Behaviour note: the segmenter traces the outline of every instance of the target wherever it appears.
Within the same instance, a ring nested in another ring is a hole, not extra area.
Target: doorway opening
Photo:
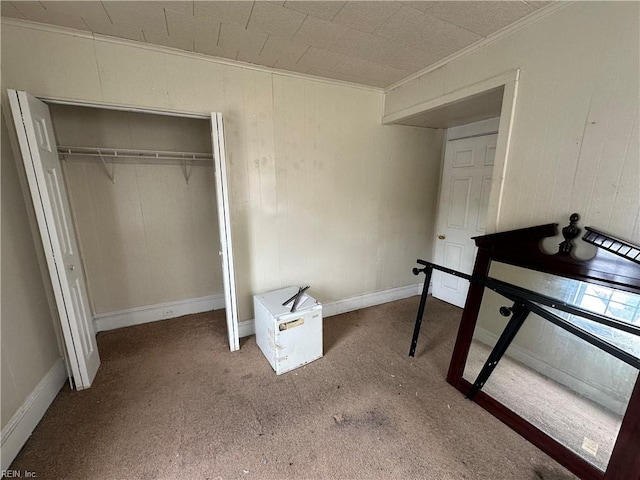
[[[448,130],[443,147],[441,170],[437,174],[441,180],[436,203],[438,207],[432,237],[426,247],[427,251],[431,250],[434,262],[458,270],[471,272],[475,249],[471,236],[499,231],[502,196],[506,167],[508,162],[519,78],[519,70],[515,70],[451,92],[383,117],[383,124],[395,124]],[[434,271],[432,295],[461,307],[465,304],[467,285],[459,279]],[[446,229],[467,237],[467,247],[455,235],[450,235]],[[479,233],[468,233],[472,222]],[[454,169],[464,174],[457,176],[453,174]],[[477,164],[478,172],[473,171]],[[470,210],[476,210],[472,216]]]
[[[186,118],[76,106],[50,104],[50,110],[86,279],[88,293],[97,332],[207,310],[225,308],[222,269],[215,246],[219,237],[215,191],[209,121],[205,119]]]
[[[53,287],[71,374],[77,389],[89,388],[100,363],[95,338],[95,332],[225,307],[230,351],[239,349],[235,287],[222,116],[173,115],[159,112],[73,104],[45,103],[23,92],[9,90],[9,96],[20,149]]]

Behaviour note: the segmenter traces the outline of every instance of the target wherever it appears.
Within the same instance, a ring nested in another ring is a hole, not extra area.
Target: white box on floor
[[[298,292],[298,287],[289,287],[283,289],[254,296],[254,306],[256,342],[275,371],[279,375],[306,364],[323,356],[322,317],[322,305],[305,293],[295,312],[291,313],[291,305],[283,306],[283,303]]]

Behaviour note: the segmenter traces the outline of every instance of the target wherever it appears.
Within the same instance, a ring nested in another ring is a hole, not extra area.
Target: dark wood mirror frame
[[[488,276],[492,260],[516,266],[640,294],[640,266],[637,255],[634,259],[626,258],[606,247],[619,240],[588,227],[584,238],[600,236],[599,240],[590,242],[598,245],[604,235],[604,243],[593,258],[586,260],[577,259],[570,255],[571,247],[552,256],[541,251],[541,243],[545,238],[557,236],[558,224],[547,224],[540,226],[481,236],[474,239],[478,248],[473,275],[482,278]],[[640,375],[634,387],[606,472],[600,470],[481,390],[475,395],[474,401],[575,474],[586,480],[640,480]],[[446,381],[466,395],[473,385],[463,377],[464,370],[483,296],[484,286],[471,282]],[[576,223],[572,217],[572,225],[563,229],[563,235]]]

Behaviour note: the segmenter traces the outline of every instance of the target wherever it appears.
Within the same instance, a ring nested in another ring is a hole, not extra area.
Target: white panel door
[[[225,293],[225,307],[227,324],[228,338],[231,352],[239,349],[238,317],[236,288],[231,231],[229,195],[227,177],[226,152],[225,147],[222,113],[211,113],[211,119],[214,162],[214,170],[216,185],[216,190],[220,239],[220,248],[219,252],[222,264],[224,289]]]
[[[44,248],[74,382],[78,390],[89,388],[98,370],[100,363],[91,311],[89,305],[84,275],[78,248],[65,185],[48,107],[42,102],[22,91],[9,90],[10,103],[30,191]]]
[[[495,154],[497,135],[493,134],[457,140],[448,141],[446,146],[439,206],[435,248],[435,263],[469,274],[472,272],[476,249],[474,241],[470,238],[485,234],[486,219],[491,183],[491,178]],[[464,306],[469,285],[467,281],[438,271],[433,271],[432,296],[460,307]]]

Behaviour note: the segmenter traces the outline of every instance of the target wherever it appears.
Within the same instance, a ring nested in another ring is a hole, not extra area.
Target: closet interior
[[[109,322],[116,317],[132,324],[179,316],[191,308],[224,308],[224,292],[219,247],[218,215],[212,154],[210,120],[145,113],[55,104],[49,104],[85,271],[90,302],[98,331],[125,325]]]

